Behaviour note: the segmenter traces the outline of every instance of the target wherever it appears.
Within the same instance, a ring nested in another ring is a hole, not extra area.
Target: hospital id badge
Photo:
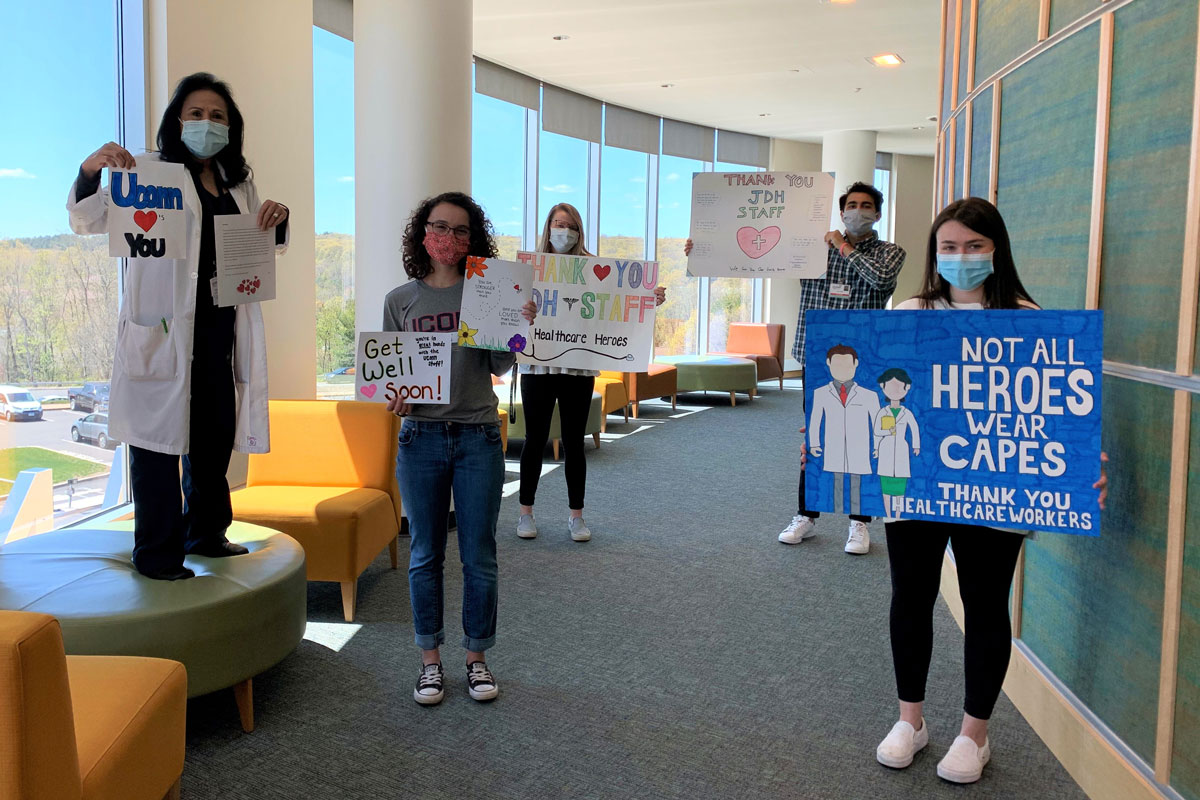
[[[849,284],[835,283],[829,283],[829,297],[848,299],[851,297],[851,288]]]
[[[212,300],[214,306],[219,306],[218,297],[218,278],[215,276],[210,279],[210,292]]]

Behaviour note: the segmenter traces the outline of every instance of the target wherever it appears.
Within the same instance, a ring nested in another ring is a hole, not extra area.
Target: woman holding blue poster
[[[892,519],[885,524],[893,590],[890,613],[890,633],[901,718],[877,747],[876,760],[890,768],[906,768],[930,740],[922,712],[933,641],[932,614],[939,590],[941,569],[947,543],[953,550],[964,611],[965,704],[960,733],[937,766],[938,775],[949,782],[970,783],[979,780],[991,754],[987,725],[1007,671],[1011,647],[1009,596],[1014,570],[1025,537],[1019,532],[958,523]],[[1038,309],[1017,275],[1006,227],[996,207],[984,200],[971,197],[951,204],[939,214],[932,225],[923,285],[918,296],[899,304],[896,309]],[[875,430],[885,501],[903,494],[908,448],[899,440],[901,425],[909,428],[914,454],[920,447],[918,430],[901,403],[912,382],[902,370],[889,369],[878,380],[889,402],[876,417]],[[1101,509],[1108,491],[1103,469],[1096,485]]]
[[[496,397],[492,389],[491,375],[502,375],[514,365],[514,353],[452,345],[449,404],[410,404],[396,396],[388,401],[387,408],[404,418],[398,438],[396,474],[411,537],[409,579],[415,642],[422,652],[422,669],[413,692],[415,702],[424,705],[440,704],[444,695],[440,648],[445,639],[443,623],[443,571],[451,496],[456,510],[459,557],[463,565],[462,637],[470,698],[483,702],[498,696],[498,686],[484,659],[484,652],[494,644],[497,624],[498,574],[495,534],[505,473]],[[467,256],[496,257],[491,224],[478,204],[464,193],[450,192],[425,200],[412,214],[403,234],[403,266],[411,280],[387,294],[383,312],[383,331],[458,331]],[[530,300],[521,313],[532,322],[537,308]]]
[[[133,564],[146,577],[168,580],[191,578],[195,573],[184,565],[184,554],[217,557],[245,554],[248,549],[225,538],[233,515],[226,476],[232,449],[248,453],[268,451],[266,346],[262,314],[258,303],[217,306],[214,296],[216,269],[215,216],[254,213],[260,231],[273,231],[278,253],[286,249],[288,207],[271,200],[260,201],[243,150],[244,121],[227,85],[206,72],[182,78],[164,112],[157,135],[158,153],[135,157],[116,143],[107,143],[83,161],[67,202],[71,228],[77,233],[105,233],[114,206],[139,208],[134,217],[150,237],[162,213],[142,207],[181,207],[186,217],[186,256],[181,258],[154,257],[166,252],[165,239],[136,236],[140,257],[129,257],[119,315],[108,419],[110,439],[129,445],[134,517]],[[136,169],[158,161],[186,166],[182,187],[138,185]],[[121,172],[111,177],[113,192],[100,186],[102,168],[129,170],[127,192],[122,194]]]
[[[561,437],[564,450],[564,472],[568,493],[568,517],[566,530],[574,542],[590,541],[591,532],[583,519],[586,472],[584,442],[586,425],[597,371],[522,363],[520,367],[520,384],[526,435],[520,462],[519,516],[516,531],[518,538],[533,539],[538,534],[533,507],[556,402],[559,410]],[[539,252],[567,255],[591,256],[584,246],[582,218],[578,210],[570,203],[561,203],[550,209],[537,245]],[[660,286],[655,288],[656,306],[665,301],[665,289]]]

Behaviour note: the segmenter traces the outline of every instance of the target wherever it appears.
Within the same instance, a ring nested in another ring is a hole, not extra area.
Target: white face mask
[[[550,243],[555,252],[563,253],[572,249],[578,240],[578,233],[572,229],[566,228],[552,228],[550,231]]]

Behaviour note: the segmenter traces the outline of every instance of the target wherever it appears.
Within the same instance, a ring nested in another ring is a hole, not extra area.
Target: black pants
[[[821,512],[807,510],[805,506],[805,469],[800,471],[798,499],[798,514],[808,517],[814,520],[819,518]],[[848,516],[852,520],[868,523],[873,519],[869,516],[853,515]]]
[[[583,510],[586,479],[586,464],[584,452],[585,431],[594,387],[594,377],[563,374],[522,374],[520,378],[526,437],[521,455],[519,501],[522,505],[533,506],[542,464],[544,449],[548,440],[554,406],[558,402],[562,446],[564,450],[564,471],[567,484],[569,509]]]
[[[212,309],[211,305],[202,313],[198,302],[192,363],[189,435],[189,452],[182,457],[183,468],[181,481],[178,455],[160,453],[134,446],[129,447],[134,516],[135,540],[133,559],[136,568],[144,573],[181,567],[185,553],[209,541],[224,541],[226,530],[233,520],[227,475],[236,426],[236,402],[232,370],[233,308]]]
[[[947,541],[952,546],[964,610],[965,713],[980,719],[989,720],[1007,671],[1011,649],[1011,626],[1008,600],[1014,569],[1024,538],[1020,534],[961,524],[905,520],[885,524],[893,589],[890,613],[891,642],[899,700],[906,702],[923,702],[932,649],[932,615],[939,588],[942,563]]]

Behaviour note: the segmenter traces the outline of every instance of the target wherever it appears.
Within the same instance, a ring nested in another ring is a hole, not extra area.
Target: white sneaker
[[[901,720],[894,725],[889,733],[877,747],[876,756],[878,762],[888,767],[899,769],[905,768],[912,763],[914,755],[928,745],[928,729],[923,719],[920,730],[915,730],[910,723]]]
[[[590,540],[591,534],[582,517],[569,517],[568,524],[568,531],[573,541],[580,542],[584,542]]]
[[[868,529],[865,523],[856,520],[852,520],[849,525],[849,534],[845,549],[845,553],[856,554],[867,554],[869,551],[870,542]]]
[[[537,531],[533,516],[532,514],[523,514],[518,517],[517,532],[518,537],[525,539],[531,539],[537,537]]]
[[[797,544],[805,539],[815,536],[815,521],[808,517],[797,514],[792,519],[788,526],[778,535],[778,541],[787,544]]]
[[[947,781],[963,784],[977,782],[980,778],[984,767],[990,759],[990,740],[985,741],[983,747],[978,747],[970,737],[959,735],[954,741],[949,750],[937,766],[937,775]]]

